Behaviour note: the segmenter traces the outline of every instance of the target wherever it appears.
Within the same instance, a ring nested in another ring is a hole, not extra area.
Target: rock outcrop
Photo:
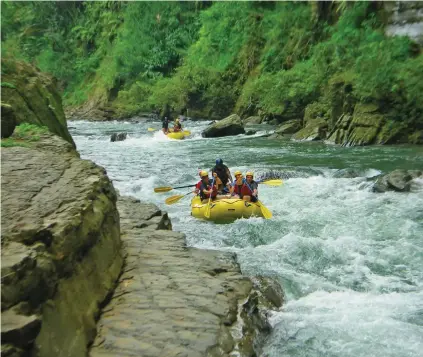
[[[342,114],[327,137],[327,141],[332,143],[339,144],[346,146],[351,146],[377,144],[386,144],[393,143],[400,133],[403,126],[399,123],[387,120],[380,112],[378,106],[373,104],[356,104],[352,114]]]
[[[367,103],[361,103],[358,98],[354,96],[354,83],[350,75],[345,74],[332,79],[325,90],[325,95],[316,102],[311,103],[305,108],[302,128],[291,137],[296,140],[325,140],[329,143],[345,146],[357,146],[379,144],[393,144],[402,143],[423,144],[423,124],[418,115],[411,120],[405,119],[395,106],[387,104],[375,99]]]
[[[243,357],[257,356],[253,344],[270,331],[266,311],[280,307],[282,303],[282,292],[278,284],[267,279],[261,278],[251,280],[242,276],[234,254],[216,251],[187,248],[184,235],[180,233],[169,231],[170,224],[166,215],[153,205],[140,204],[137,200],[122,197],[118,202],[121,219],[122,240],[126,259],[123,273],[120,277],[118,286],[105,309],[99,321],[99,332],[89,353],[90,357],[105,356],[208,356],[213,357],[235,355]]]
[[[2,170],[1,261],[2,355],[15,356],[85,356],[88,344],[95,338],[96,322],[101,304],[112,290],[122,265],[119,217],[116,205],[116,193],[104,169],[89,161],[80,159],[72,144],[48,132],[42,135],[38,141],[31,142],[30,147],[12,147],[2,148]]]
[[[385,31],[388,36],[407,36],[422,45],[423,45],[423,3],[418,1],[391,1],[387,2],[384,2],[384,6],[389,15],[388,24]]]
[[[240,118],[237,114],[233,114],[213,124],[208,127],[202,132],[202,136],[206,138],[213,137],[231,136],[232,135],[244,134],[245,132],[242,122]]]
[[[415,170],[395,170],[387,174],[378,177],[373,187],[373,192],[384,192],[388,191],[407,192],[411,190],[412,183],[414,179],[419,178],[423,179],[423,171]]]
[[[28,123],[48,127],[51,132],[57,134],[70,143],[75,147],[73,140],[68,130],[66,120],[62,106],[61,98],[56,87],[55,80],[51,77],[27,63],[15,61],[11,59],[2,59],[2,101],[7,104],[10,105],[16,120],[16,125],[23,123]]]
[[[16,126],[16,119],[15,115],[11,106],[7,104],[1,103],[1,138],[7,138],[11,136]]]

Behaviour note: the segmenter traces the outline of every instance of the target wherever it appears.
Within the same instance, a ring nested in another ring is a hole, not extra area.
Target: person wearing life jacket
[[[179,119],[176,119],[174,123],[173,130],[173,132],[178,132],[182,131],[182,126]]]
[[[230,184],[232,181],[232,176],[229,169],[226,165],[223,164],[223,160],[220,158],[216,160],[216,164],[211,170],[213,174],[216,173],[218,178],[217,183],[218,181],[218,192],[221,193],[229,193],[230,191]]]
[[[244,186],[242,189],[242,195],[244,200],[253,202],[257,202],[258,200],[258,183],[253,180],[254,176],[253,172],[250,171],[246,173],[246,178],[244,182]]]
[[[199,173],[201,180],[196,184],[195,191],[199,196],[200,196],[201,200],[207,200],[211,197],[212,200],[216,198],[217,194],[217,186],[215,183],[212,188],[212,181],[214,180],[210,180],[207,171],[203,170]]]
[[[243,176],[241,172],[242,171],[235,171],[234,175],[235,179],[232,184],[231,189],[231,193],[233,198],[240,198],[242,199],[244,194],[246,193]]]

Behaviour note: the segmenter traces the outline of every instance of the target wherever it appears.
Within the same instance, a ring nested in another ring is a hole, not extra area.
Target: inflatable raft
[[[238,199],[218,199],[211,201],[210,218],[206,218],[205,215],[207,203],[202,203],[199,197],[197,196],[191,200],[191,215],[199,219],[203,219],[216,222],[217,223],[228,223],[240,218],[259,217],[263,217],[262,211],[258,204]]]
[[[170,131],[167,135],[169,138],[179,140],[183,139],[191,134],[191,132],[187,130],[183,130],[185,131],[177,132]]]

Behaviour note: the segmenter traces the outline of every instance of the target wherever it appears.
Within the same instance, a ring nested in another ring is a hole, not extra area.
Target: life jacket
[[[201,199],[201,200],[206,199],[207,199],[211,196],[208,194],[206,194],[202,191],[205,190],[210,190],[211,186],[211,185],[210,181],[209,184],[205,184],[204,182],[200,181],[199,184],[199,195]],[[211,195],[213,199],[215,196],[216,198],[217,192],[215,185],[213,185],[213,191]]]
[[[253,180],[250,185],[248,182],[244,181],[244,186],[242,190],[243,192],[243,196],[252,196],[256,182]]]
[[[229,179],[226,168],[224,165],[216,165],[213,169],[212,171],[215,172],[222,182],[224,186],[225,185],[226,185]]]
[[[243,183],[240,185],[236,185],[236,179],[233,183],[234,190],[233,193],[239,195],[240,198],[243,198],[244,195],[249,195],[247,194],[245,189],[246,187],[243,180]],[[248,191],[248,188],[247,189]]]

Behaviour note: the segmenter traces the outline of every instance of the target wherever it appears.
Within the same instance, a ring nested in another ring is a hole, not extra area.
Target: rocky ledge
[[[271,330],[267,320],[267,310],[279,308],[282,304],[282,292],[278,284],[268,279],[262,278],[250,279],[242,276],[234,254],[216,251],[188,248],[183,234],[171,231],[169,218],[153,205],[140,204],[137,200],[129,198],[119,198],[118,206],[121,217],[121,229],[125,261],[124,268],[117,287],[109,303],[105,308],[98,324],[99,332],[89,353],[90,357],[135,356],[255,356],[260,347],[260,340]]]

